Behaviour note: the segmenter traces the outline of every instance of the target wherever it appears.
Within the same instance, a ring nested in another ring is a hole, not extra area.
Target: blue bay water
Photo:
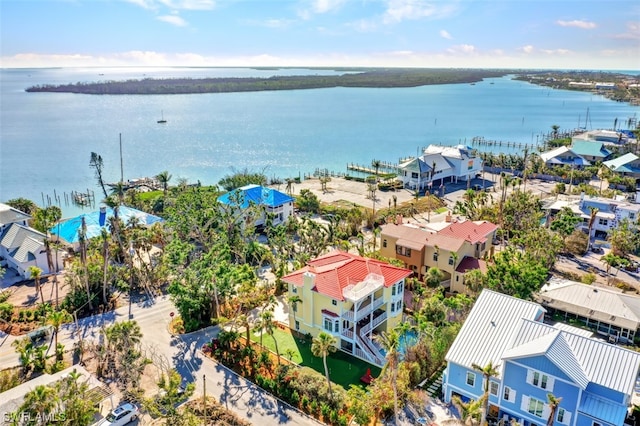
[[[293,177],[313,172],[317,167],[345,173],[347,163],[370,164],[373,158],[396,163],[400,157],[415,155],[419,147],[433,143],[451,145],[470,142],[477,135],[487,139],[533,144],[555,124],[566,131],[582,125],[588,128],[612,128],[616,119],[620,125],[640,113],[640,107],[608,100],[601,96],[578,92],[554,90],[513,80],[509,77],[486,80],[477,84],[442,85],[394,89],[342,88],[223,94],[102,96],[54,93],[27,93],[23,90],[31,85],[139,78],[250,76],[335,73],[329,70],[269,70],[218,68],[172,68],[102,69],[0,69],[0,202],[17,197],[27,197],[42,205],[43,196],[91,189],[99,196],[99,190],[89,164],[90,152],[97,152],[103,157],[106,182],[120,179],[119,134],[122,138],[125,180],[170,171],[174,182],[179,178],[210,185],[236,170],[263,171],[269,177]],[[65,217],[77,213],[78,209],[62,206]],[[502,153],[516,153],[518,149],[502,147]],[[162,125],[157,123],[162,113],[168,122]]]

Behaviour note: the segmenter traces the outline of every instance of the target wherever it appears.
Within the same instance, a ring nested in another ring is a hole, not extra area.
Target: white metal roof
[[[544,354],[547,358],[562,370],[578,384],[585,388],[589,381],[631,396],[640,367],[640,354],[600,340],[594,339],[560,330],[543,323],[527,320],[521,320],[521,326],[516,335],[513,343],[505,353],[505,358],[519,358]]]
[[[509,346],[515,334],[520,328],[520,320],[524,318],[534,320],[538,318],[544,313],[544,309],[536,303],[530,302],[485,289],[481,293],[448,353],[445,359],[450,362],[471,368],[473,363],[484,366],[491,362],[500,370],[502,363],[502,355]]]
[[[554,327],[546,326],[540,327],[541,323],[524,320],[520,322],[520,328],[514,339],[512,347],[506,350],[503,357],[506,359],[512,359],[535,356],[545,356],[584,390],[587,386],[589,381],[580,363],[576,358],[562,332]]]
[[[558,278],[552,278],[544,285],[536,296],[536,300],[545,306],[586,317],[595,320],[633,330],[640,329],[640,297],[601,287],[592,286],[569,280]]]

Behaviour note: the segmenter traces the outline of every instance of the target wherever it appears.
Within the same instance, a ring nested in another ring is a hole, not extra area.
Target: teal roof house
[[[224,205],[242,210],[246,210],[251,206],[258,206],[264,209],[254,223],[257,226],[262,226],[266,223],[267,214],[271,215],[273,224],[276,225],[283,223],[293,214],[294,206],[294,199],[290,196],[274,189],[257,185],[247,185],[228,192],[218,197],[218,202]]]
[[[604,143],[599,141],[593,141],[574,139],[571,146],[571,150],[576,154],[585,159],[591,162],[601,162],[608,158],[611,154],[611,151],[607,150]]]
[[[632,153],[628,153],[617,158],[612,160],[606,161],[603,164],[607,167],[613,172],[617,173],[623,176],[629,176],[640,180],[640,157]]]
[[[473,368],[474,364],[484,367],[491,362],[498,371],[498,375],[489,378],[488,388],[489,400],[488,417],[491,425],[501,421],[508,425],[512,418],[524,426],[540,426],[548,424],[574,426],[622,426],[628,418],[629,407],[637,396],[637,383],[640,370],[640,354],[603,340],[591,337],[581,329],[565,325],[555,326],[544,323],[545,310],[541,305],[485,289],[480,295],[446,357],[447,365],[443,382],[444,399],[448,402],[456,394],[463,400],[477,400],[484,395],[483,374]],[[548,402],[548,394],[562,398],[554,414]]]

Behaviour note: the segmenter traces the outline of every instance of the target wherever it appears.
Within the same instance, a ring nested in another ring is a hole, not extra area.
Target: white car
[[[135,405],[131,403],[124,403],[119,406],[110,412],[103,421],[98,424],[101,426],[121,426],[125,425],[134,420],[138,417],[139,413],[139,408]]]

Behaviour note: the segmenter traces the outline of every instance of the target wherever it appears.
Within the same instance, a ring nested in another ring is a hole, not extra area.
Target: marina
[[[580,116],[583,123],[587,107],[593,128],[611,129],[616,119],[622,124],[640,112],[640,108],[586,93],[544,88],[505,77],[486,80],[474,85],[456,84],[398,89],[352,88],[191,95],[123,96],[98,96],[23,92],[26,87],[37,84],[92,80],[99,72],[116,79],[134,78],[139,71],[100,69],[83,70],[63,69],[0,70],[3,83],[0,134],[4,149],[0,158],[0,201],[20,197],[63,206],[63,216],[73,215],[83,210],[63,196],[84,187],[97,193],[95,203],[100,201],[102,193],[88,164],[90,153],[97,152],[104,159],[104,182],[128,182],[121,174],[118,134],[127,143],[122,158],[128,177],[153,176],[167,169],[173,177],[172,184],[182,180],[210,185],[237,171],[262,172],[273,180],[318,174],[365,176],[371,174],[373,158],[390,165],[399,164],[398,159],[417,155],[421,148],[433,144],[454,146],[465,143],[478,151],[519,155],[526,146],[531,151],[543,143],[552,126],[557,125],[561,133],[575,129]],[[267,71],[238,69],[179,69],[183,76],[206,74],[248,75]],[[172,111],[167,125],[157,125],[158,111]],[[27,174],[23,172],[26,157],[39,164]],[[145,70],[146,75],[157,76],[168,71]],[[347,169],[349,164],[362,168],[363,172]]]

